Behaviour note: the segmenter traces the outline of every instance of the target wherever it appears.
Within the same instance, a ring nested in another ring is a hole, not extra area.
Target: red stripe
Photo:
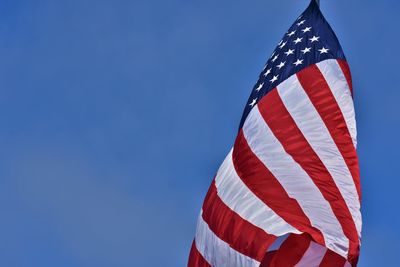
[[[285,107],[277,91],[272,91],[259,102],[258,106],[262,116],[287,153],[291,155],[296,162],[303,168],[319,189],[323,196],[328,201],[346,236],[352,243],[349,245],[353,248],[358,246],[358,233],[350,211],[343,197],[329,172],[325,166],[306,139]]]
[[[268,247],[275,241],[276,237],[268,234],[266,232],[250,223],[231,210],[220,198],[217,193],[218,192],[214,181],[207,194],[203,207],[203,218],[213,232],[221,239],[230,245],[235,250],[243,254],[260,262],[263,258]]]
[[[361,200],[361,194],[359,172],[358,157],[349,131],[342,113],[335,99],[335,98],[322,74],[316,65],[312,65],[296,74],[302,86],[320,115],[331,135],[334,141],[342,155],[350,171],[357,189],[358,194]]]
[[[305,91],[321,117],[347,165],[353,178],[359,196],[361,199],[361,194],[359,176],[359,167],[357,154],[344,118],[332,92],[322,74],[316,65],[313,65],[297,73],[297,77]],[[354,238],[351,234],[350,243],[349,259],[354,259],[359,253],[358,236]]]
[[[330,250],[327,250],[327,251],[319,267],[342,267],[345,265],[346,261],[346,259],[337,254]]]
[[[257,157],[251,150],[243,134],[243,130],[241,130],[235,142],[233,153],[233,162],[238,175],[250,190],[261,200],[273,210],[282,218],[291,225],[300,231],[310,233],[316,242],[321,244],[325,244],[322,233],[317,229],[311,225],[310,221],[301,208],[297,201],[289,196],[285,190],[278,181],[268,169]]]
[[[350,89],[352,95],[353,97],[353,90],[352,79],[349,65],[348,65],[347,61],[343,60],[337,60],[339,65],[341,69],[344,74]]]
[[[188,265],[186,266],[191,267],[211,267],[211,266],[203,257],[197,249],[195,243],[195,241],[193,241],[189,257]]]
[[[291,234],[283,243],[275,255],[269,267],[292,267],[296,265],[300,261],[307,250],[309,246],[311,241],[309,236],[305,234],[299,235]]]
[[[265,255],[265,256],[262,261],[259,267],[270,267],[270,265],[273,259],[277,252],[276,250],[272,251],[268,251]]]

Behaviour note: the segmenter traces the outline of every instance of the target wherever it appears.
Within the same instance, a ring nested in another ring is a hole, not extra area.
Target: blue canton
[[[259,77],[258,81],[254,87],[243,113],[239,129],[241,129],[248,115],[253,107],[269,92],[275,88],[282,82],[296,73],[309,66],[327,59],[345,59],[343,51],[335,34],[321,12],[317,3],[313,0],[308,7],[290,28],[278,45],[265,66]]]

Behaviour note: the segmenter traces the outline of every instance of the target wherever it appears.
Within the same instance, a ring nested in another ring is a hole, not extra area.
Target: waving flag
[[[333,31],[323,16],[316,1],[312,0],[310,5],[290,28],[278,45],[259,77],[244,110],[235,144],[218,171],[204,202],[198,221],[197,230],[189,258],[188,267],[219,266],[235,267],[266,266],[272,267],[356,266],[359,254],[362,223],[360,208],[361,197],[358,160],[356,152],[357,138],[350,72],[342,49]]]

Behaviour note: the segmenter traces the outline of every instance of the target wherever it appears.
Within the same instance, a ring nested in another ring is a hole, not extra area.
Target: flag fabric
[[[262,71],[245,107],[234,145],[219,169],[206,196],[198,221],[197,228],[188,263],[189,267],[223,266],[230,267],[311,267],[316,266],[327,267],[356,266],[359,256],[362,222],[360,207],[361,193],[357,149],[357,135],[350,70],[341,47],[335,34],[323,16],[316,1],[312,0],[309,6],[290,28],[278,45]]]

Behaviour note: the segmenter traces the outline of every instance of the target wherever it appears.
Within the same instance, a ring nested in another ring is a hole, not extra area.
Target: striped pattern
[[[342,257],[323,246],[314,242],[306,235],[290,235],[280,247],[276,252],[275,250],[269,264],[264,266],[275,267],[319,267],[338,267],[347,266],[351,264]]]
[[[357,259],[361,224],[360,204],[358,190],[358,176],[353,177],[352,165],[345,162],[358,160],[342,150],[356,149],[350,129],[343,138],[347,141],[336,141],[329,128],[345,124],[345,130],[355,126],[353,120],[344,118],[354,115],[354,109],[345,98],[351,96],[350,88],[340,65],[336,60],[327,60],[304,70],[286,80],[262,99],[249,115],[233,147],[221,166],[205,200],[200,218],[196,237],[188,266],[202,266],[206,263],[212,266],[260,266],[267,250],[277,237],[290,233],[295,234],[308,233],[314,242],[308,241],[307,248],[296,247],[303,250],[295,260],[297,266],[339,266],[330,264],[334,258],[346,265],[346,259]],[[338,113],[335,125],[327,125],[324,121],[324,108],[317,105],[313,100],[313,88],[306,86],[308,77],[317,77],[319,85],[314,88],[331,90],[333,111]],[[334,90],[328,83],[339,77]]]
[[[342,59],[326,59],[305,67],[278,84],[254,104],[243,122],[233,147],[219,169],[206,196],[198,222],[196,234],[189,257],[188,267],[214,266],[239,267],[311,267],[356,266],[359,254],[362,224],[360,200],[361,196],[358,160],[356,151],[357,143],[357,134],[350,72],[346,61]]]

